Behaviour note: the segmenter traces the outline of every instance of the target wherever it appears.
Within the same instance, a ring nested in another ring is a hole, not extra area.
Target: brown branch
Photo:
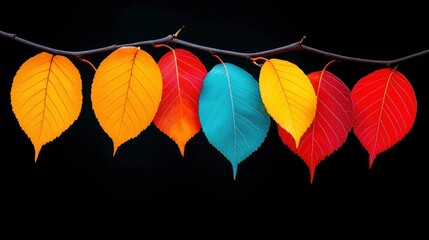
[[[220,49],[200,45],[186,41],[177,38],[178,33],[183,29],[183,27],[174,34],[166,36],[166,37],[153,40],[149,40],[123,44],[115,44],[110,46],[81,51],[69,51],[57,49],[38,44],[19,37],[15,34],[8,33],[0,30],[0,37],[8,38],[33,48],[37,50],[65,56],[73,57],[80,60],[86,55],[113,51],[121,47],[128,46],[136,46],[166,44],[177,44],[186,47],[208,52],[213,55],[228,55],[251,60],[258,57],[265,57],[292,51],[303,51],[329,57],[341,61],[359,62],[363,63],[383,65],[389,66],[428,54],[429,53],[429,49],[399,58],[390,60],[380,60],[370,59],[351,57],[321,50],[307,46],[303,44],[304,36],[300,41],[276,48],[264,51],[246,53]]]

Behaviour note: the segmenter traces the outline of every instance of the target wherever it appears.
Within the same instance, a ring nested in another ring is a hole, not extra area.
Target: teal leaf
[[[212,145],[228,159],[232,165],[234,180],[236,177],[238,164],[249,156],[260,147],[267,135],[270,125],[270,118],[261,99],[258,82],[253,77],[253,76],[241,68],[229,63],[219,63],[208,72],[203,82],[199,98],[199,116],[202,130],[211,145]]]

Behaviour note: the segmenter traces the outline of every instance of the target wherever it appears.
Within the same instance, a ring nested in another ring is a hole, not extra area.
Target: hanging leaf
[[[161,100],[162,90],[162,78],[160,70],[154,59],[146,52],[136,47],[121,47],[113,52],[101,62],[95,74],[92,85],[91,94],[92,105],[95,115],[104,131],[109,135],[113,142],[113,154],[114,156],[119,146],[131,139],[136,137],[149,126],[155,115]]]
[[[369,167],[370,169],[375,159],[378,154],[387,150],[400,141],[411,129],[416,118],[417,110],[417,100],[412,86],[404,75],[395,69],[388,68],[384,68],[375,71],[361,78],[354,86],[351,92],[354,110],[354,122],[353,129],[354,133],[369,154]]]
[[[218,64],[208,73],[203,82],[199,100],[199,115],[202,129],[209,142],[216,148],[231,162],[233,170],[233,177],[236,178],[237,168],[238,164],[259,148],[266,137],[270,123],[270,118],[261,100],[257,82],[248,72],[230,63]]]
[[[80,113],[82,105],[82,86],[81,77],[79,71],[69,59],[60,55],[54,55],[45,52],[41,52],[23,63],[14,77],[10,93],[12,109],[18,121],[20,126],[31,140],[35,150],[35,160],[36,162],[42,146],[58,137],[76,121]]]
[[[260,92],[262,100],[268,112],[274,120],[277,123],[284,129],[292,135],[296,143],[296,147],[298,147],[302,136],[314,119],[316,112],[317,98],[314,89],[308,76],[296,65],[288,61],[277,59],[271,59],[265,61],[260,71],[259,84]]]
[[[184,156],[185,146],[189,139],[199,132],[201,128],[198,115],[198,100],[203,80],[207,73],[207,70],[197,56],[186,50],[182,49],[171,49],[171,51],[167,52],[158,62],[162,74],[163,82],[163,86],[162,99],[158,110],[153,121],[156,126],[169,137],[175,141],[179,148],[182,156]]]
[[[302,158],[310,170],[310,182],[313,182],[315,170],[318,164],[329,155],[342,146],[351,130],[353,123],[353,108],[350,89],[337,77],[324,69],[323,71],[311,72],[308,76],[312,83],[317,95],[317,109],[314,121],[302,137],[299,147],[297,149],[293,137],[278,124],[277,125],[279,134],[283,143],[287,145],[290,149]]]

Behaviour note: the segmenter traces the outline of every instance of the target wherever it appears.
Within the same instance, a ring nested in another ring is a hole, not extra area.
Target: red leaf
[[[164,133],[174,140],[178,146],[183,157],[185,150],[185,145],[190,138],[200,131],[201,127],[198,115],[198,101],[203,80],[207,73],[207,70],[197,56],[186,50],[182,49],[171,49],[159,60],[158,65],[161,70],[163,81],[163,88],[162,99],[159,107],[154,119],[154,124]]]
[[[278,132],[283,142],[294,152],[302,158],[309,168],[310,172],[310,182],[313,182],[314,175],[316,167],[321,161],[331,154],[345,142],[353,124],[353,109],[350,90],[340,79],[329,72],[325,70],[323,71],[313,72],[308,75],[312,83],[317,95],[317,108],[315,118],[309,128],[304,134],[298,148],[296,148],[295,142],[291,135],[278,125]]]
[[[412,86],[404,75],[395,69],[387,68],[383,68],[373,72],[360,79],[355,85],[351,91],[355,117],[353,129],[354,133],[369,154],[369,167],[370,169],[376,156],[380,153],[387,150],[401,140],[411,129],[415,121],[417,110],[417,100]]]

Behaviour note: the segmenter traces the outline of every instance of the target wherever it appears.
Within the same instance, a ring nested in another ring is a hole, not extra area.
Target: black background
[[[273,124],[267,138],[258,150],[238,166],[237,180],[233,180],[231,164],[206,139],[201,131],[186,144],[184,159],[174,142],[164,135],[152,124],[136,138],[119,147],[116,155],[112,158],[112,142],[100,127],[91,109],[90,89],[94,71],[88,64],[72,60],[82,74],[84,101],[81,113],[77,121],[57,139],[43,146],[37,162],[34,162],[34,149],[29,139],[21,129],[11,110],[10,91],[13,77],[22,63],[41,51],[6,38],[0,38],[0,159],[1,215],[10,226],[24,227],[35,226],[43,232],[64,227],[72,231],[102,227],[103,232],[110,232],[121,226],[144,233],[154,227],[161,227],[167,234],[174,226],[190,233],[200,229],[206,230],[202,236],[238,229],[243,233],[261,230],[269,232],[275,230],[286,235],[293,231],[305,235],[322,230],[332,234],[346,229],[348,235],[377,230],[384,234],[389,232],[412,234],[424,232],[423,224],[427,219],[426,151],[428,129],[427,72],[429,57],[425,55],[400,63],[397,69],[409,79],[415,90],[418,104],[417,119],[412,129],[403,140],[390,149],[378,155],[372,167],[368,170],[368,155],[351,131],[343,146],[318,165],[313,183],[309,184],[309,171],[304,162],[281,143]],[[297,2],[283,3],[265,0],[238,4],[226,1],[190,3],[171,1],[155,2],[127,1],[92,3],[88,1],[70,1],[45,4],[41,2],[23,3],[11,0],[9,7],[1,6],[0,29],[36,43],[57,49],[75,51],[161,38],[174,33],[185,25],[179,35],[180,39],[210,47],[241,52],[254,52],[271,49],[299,41],[305,36],[304,44],[321,50],[354,57],[382,60],[394,59],[429,49],[426,17],[423,6],[358,5],[346,2],[333,4]],[[340,62],[330,65],[330,71],[344,81],[350,90],[360,77],[384,66],[349,62]],[[289,52],[272,56],[294,62],[307,73],[320,70],[331,58],[304,52]],[[231,62],[247,70],[257,79],[259,68],[247,60],[220,54],[224,62]],[[218,62],[210,53],[189,49],[201,59],[209,71]],[[141,46],[157,60],[167,51],[149,46]],[[96,67],[110,52],[106,52],[86,56]]]

